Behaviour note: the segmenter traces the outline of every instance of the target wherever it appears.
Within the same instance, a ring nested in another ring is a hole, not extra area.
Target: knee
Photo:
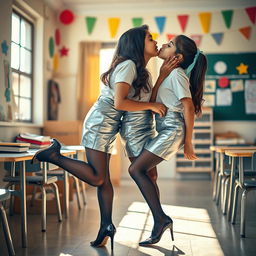
[[[96,187],[102,186],[104,184],[105,178],[102,176],[95,176],[94,181],[93,179],[92,185]]]
[[[128,169],[129,174],[133,179],[135,177],[136,171],[135,166],[132,164],[131,164]]]
[[[149,171],[148,174],[149,178],[155,183],[156,182],[158,177],[157,172],[156,170],[151,170],[153,171]]]

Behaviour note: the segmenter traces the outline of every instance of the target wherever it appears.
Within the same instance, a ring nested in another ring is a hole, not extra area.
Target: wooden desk
[[[225,150],[225,155],[229,156],[232,158],[231,163],[230,186],[229,184],[228,206],[227,212],[228,216],[228,220],[232,219],[231,218],[231,211],[232,197],[233,185],[235,177],[235,170],[234,172],[235,164],[235,160],[238,156],[239,158],[239,165],[241,168],[242,162],[242,158],[245,157],[252,157],[253,155],[256,151],[256,147],[249,149],[249,147],[241,149],[234,150],[236,149],[231,149]]]
[[[25,248],[27,247],[27,218],[26,197],[26,188],[25,161],[30,160],[32,159],[37,150],[29,150],[28,152],[24,153],[0,153],[0,162],[11,162],[11,173],[15,175],[15,165],[17,162],[21,162],[22,166],[20,170],[19,169],[20,183],[20,189],[21,190],[17,191],[21,198],[21,227],[22,243],[22,247]],[[71,151],[65,150],[66,151],[61,151],[62,154],[66,156],[74,155],[76,153],[75,151]]]

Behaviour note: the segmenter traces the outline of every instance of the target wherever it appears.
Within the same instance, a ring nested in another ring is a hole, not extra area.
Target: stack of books
[[[228,131],[228,132],[221,133],[215,134],[215,144],[218,145],[230,145],[241,144],[245,144],[245,140],[239,134],[235,132]]]
[[[28,151],[30,146],[30,143],[23,143],[7,142],[0,142],[0,152],[3,153],[15,153],[20,152],[18,153],[23,153]]]
[[[47,147],[51,144],[51,137],[49,136],[44,136],[35,134],[27,133],[20,133],[16,138],[16,142],[25,142],[30,143],[30,148],[38,149],[42,148]]]

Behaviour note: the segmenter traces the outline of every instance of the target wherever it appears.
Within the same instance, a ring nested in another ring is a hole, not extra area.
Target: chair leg
[[[8,223],[6,214],[4,208],[2,204],[0,204],[0,212],[3,226],[5,238],[7,244],[9,255],[14,256],[15,254],[15,253],[14,249],[11,235]]]
[[[78,180],[75,176],[72,176],[74,180],[76,191],[77,201],[79,210],[81,210],[81,199],[80,192],[80,188]]]
[[[82,189],[82,193],[83,201],[84,205],[86,205],[86,194],[85,183],[82,181],[80,181]]]
[[[222,177],[221,186],[221,198],[220,196],[221,201],[220,204],[222,212],[224,211],[224,201],[225,191],[224,191],[226,179],[228,177],[224,176]]]
[[[34,202],[37,189],[37,186],[34,186],[32,196],[30,202],[30,207],[33,207],[34,206]]]
[[[54,191],[56,200],[56,204],[58,212],[58,219],[60,223],[62,220],[62,215],[60,201],[59,192],[58,187],[56,183],[52,183],[51,185],[53,186]]]
[[[235,188],[234,195],[233,203],[232,214],[231,223],[234,224],[235,224],[236,220],[237,207],[238,197],[239,189],[239,185],[237,184]]]
[[[9,200],[9,216],[13,216],[14,210],[14,196],[12,193]],[[11,184],[13,183],[8,183],[5,187],[5,189],[9,189],[11,187],[12,190],[15,190],[15,185]]]
[[[44,187],[42,186],[41,185],[42,197],[42,207],[41,222],[42,232],[45,232],[46,230],[46,191]]]
[[[241,203],[241,216],[240,231],[240,235],[241,237],[245,237],[245,226],[246,210],[246,202],[247,192],[249,191],[245,190],[244,190],[242,194]]]
[[[225,181],[224,194],[223,209],[223,214],[226,215],[227,211],[228,194],[228,190],[230,179],[230,177],[227,177]]]
[[[218,183],[216,195],[216,205],[219,205],[220,198],[221,188],[222,175],[219,173],[218,178]]]

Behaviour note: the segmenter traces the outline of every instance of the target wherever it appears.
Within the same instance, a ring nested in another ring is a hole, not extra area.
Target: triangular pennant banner
[[[211,13],[207,12],[203,13],[199,13],[199,18],[201,23],[202,29],[204,33],[208,33],[210,28],[211,18]]]
[[[172,40],[176,35],[174,34],[167,34],[166,37],[167,35],[167,40],[168,42]]]
[[[152,38],[153,40],[157,40],[157,39],[159,35],[158,33],[152,32],[151,31]]]
[[[178,19],[183,33],[184,32],[185,32],[186,27],[189,16],[187,15],[178,15]]]
[[[221,44],[223,37],[223,33],[213,33],[212,36],[216,43],[219,45]]]
[[[163,33],[166,19],[166,17],[162,16],[158,16],[160,17],[155,17],[155,19],[158,29],[161,35]]]
[[[189,36],[193,39],[191,40],[194,40],[198,48],[200,46],[202,38],[202,35],[200,35],[196,34],[198,35],[193,35]]]
[[[57,72],[59,65],[59,57],[57,53],[55,53],[53,57],[53,71],[56,72]]]
[[[89,17],[89,16],[85,18],[87,27],[88,34],[91,34],[93,32],[94,26],[96,22],[97,18],[95,17]]]
[[[135,17],[137,18],[132,18],[133,27],[137,27],[141,26],[143,22],[143,18]]]
[[[249,39],[251,34],[251,28],[249,25],[248,27],[244,27],[239,29],[239,30],[243,36],[247,39]]]
[[[222,14],[226,27],[229,29],[231,26],[233,14],[233,10],[226,10],[222,11]]]
[[[256,6],[252,7],[250,7],[245,9],[247,13],[247,14],[249,17],[252,23],[255,24],[255,22],[256,18],[255,20],[256,14]]]
[[[54,56],[54,41],[53,37],[50,37],[49,40],[48,44],[49,54],[51,58]]]
[[[114,38],[116,35],[120,22],[120,18],[110,18],[109,17],[108,22],[110,33],[111,38]]]

